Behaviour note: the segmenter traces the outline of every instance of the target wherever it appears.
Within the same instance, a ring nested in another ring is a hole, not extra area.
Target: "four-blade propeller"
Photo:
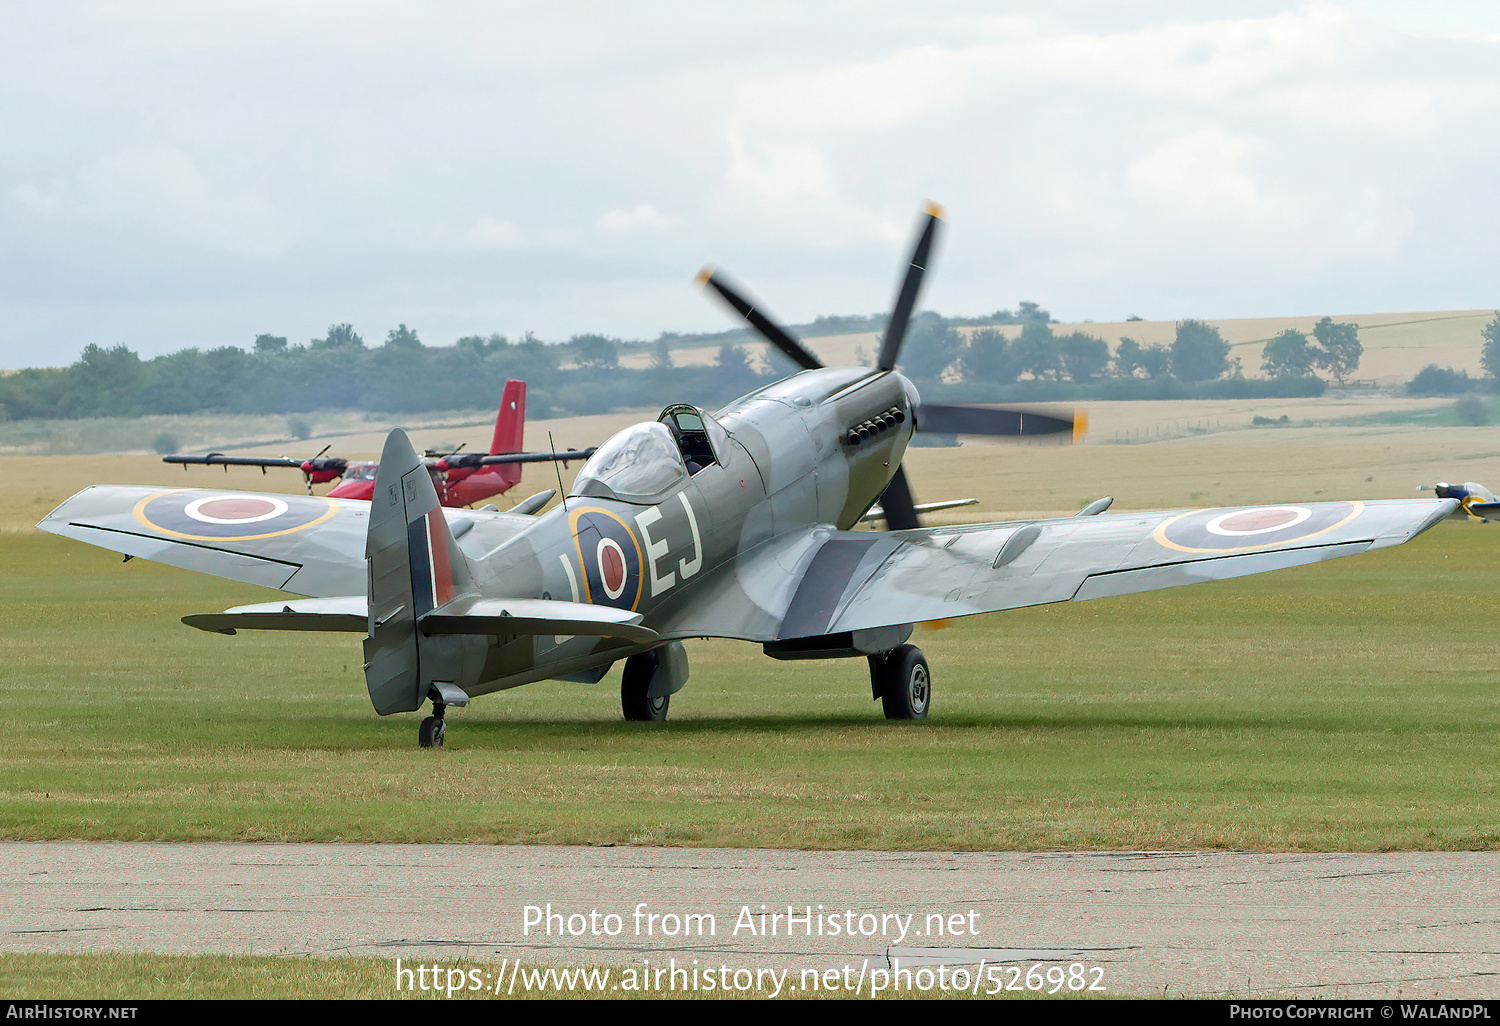
[[[1001,436],[1030,436],[1071,432],[1077,441],[1087,423],[1082,411],[1041,413],[1025,410],[951,404],[921,403],[914,411],[914,431]],[[930,258],[943,212],[937,204],[928,204],[897,299],[893,308],[879,350],[877,368],[882,371],[895,371]],[[797,339],[771,319],[713,268],[704,268],[697,280],[720,296],[771,344],[805,370],[821,369],[824,364]],[[898,466],[879,502],[889,529],[919,528],[919,513],[903,468]]]

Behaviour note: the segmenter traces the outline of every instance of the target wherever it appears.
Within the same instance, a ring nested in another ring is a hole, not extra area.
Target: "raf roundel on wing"
[[[250,493],[212,493],[206,496],[197,491],[173,491],[153,495],[141,501],[134,510],[135,517],[141,524],[158,532],[179,538],[210,541],[238,540],[269,537],[301,530],[327,520],[337,508],[335,501],[324,498]]]
[[[1166,520],[1154,532],[1155,541],[1167,548],[1190,553],[1247,551],[1312,541],[1321,535],[1354,520],[1364,509],[1359,501],[1318,504],[1314,507],[1293,505],[1248,507],[1192,511]]]

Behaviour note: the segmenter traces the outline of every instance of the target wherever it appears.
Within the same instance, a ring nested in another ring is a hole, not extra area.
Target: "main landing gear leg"
[[[920,649],[910,644],[904,644],[886,653],[868,657],[873,692],[882,700],[885,717],[889,719],[912,720],[924,719],[928,714],[931,698],[931,679],[929,666]]]
[[[446,704],[435,700],[432,705],[433,714],[422,721],[419,728],[419,746],[425,748],[442,747],[444,742]]]

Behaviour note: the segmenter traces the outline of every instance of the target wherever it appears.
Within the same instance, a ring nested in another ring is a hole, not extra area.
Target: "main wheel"
[[[445,732],[445,722],[442,717],[434,716],[429,716],[422,721],[419,728],[419,746],[424,748],[443,747]]]
[[[626,659],[621,682],[621,699],[624,718],[630,721],[664,721],[667,717],[670,700],[670,695],[652,698],[647,693],[653,676],[659,664],[660,656],[654,651],[634,655]]]
[[[919,648],[905,643],[882,656],[870,657],[872,673],[877,677],[885,718],[890,719],[915,720],[924,719],[928,714],[931,698],[931,678],[928,664]]]

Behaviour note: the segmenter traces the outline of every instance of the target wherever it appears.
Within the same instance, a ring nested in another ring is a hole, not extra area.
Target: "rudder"
[[[522,451],[523,444],[526,398],[526,382],[509,378],[504,388],[489,453],[495,455]],[[495,468],[508,488],[518,484],[522,475],[522,464],[503,464]]]
[[[365,671],[371,702],[380,715],[417,710],[433,691],[455,699],[465,679],[476,679],[486,646],[482,638],[424,638],[419,627],[422,616],[473,589],[470,568],[447,525],[427,465],[419,458],[403,430],[395,429],[388,436],[382,454],[372,496],[366,549],[369,607],[369,632],[365,642]]]

